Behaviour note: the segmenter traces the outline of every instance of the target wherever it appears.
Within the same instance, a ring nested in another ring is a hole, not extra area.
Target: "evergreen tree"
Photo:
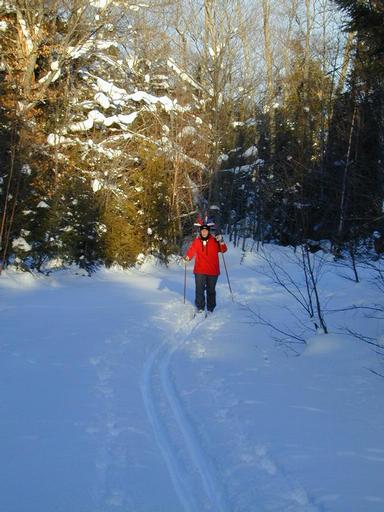
[[[345,221],[339,221],[338,236],[341,240],[355,238],[361,239],[371,235],[374,229],[378,229],[384,234],[383,208],[384,192],[384,17],[384,7],[381,1],[364,2],[360,1],[337,0],[337,4],[348,14],[348,20],[345,24],[346,29],[355,32],[353,60],[346,91],[338,100],[339,103],[332,128],[334,136],[330,145],[330,153],[333,162],[342,162],[338,166],[341,171],[340,182],[341,199],[335,201],[340,204],[338,217]],[[344,151],[340,151],[340,141],[343,141]]]

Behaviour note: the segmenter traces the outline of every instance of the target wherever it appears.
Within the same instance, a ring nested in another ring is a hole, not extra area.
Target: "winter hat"
[[[199,227],[200,230],[205,228],[209,230],[215,226],[214,222],[206,216],[205,216],[203,220],[200,215],[197,220],[194,224],[195,226]]]

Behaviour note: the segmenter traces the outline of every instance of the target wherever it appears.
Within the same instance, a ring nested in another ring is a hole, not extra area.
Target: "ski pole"
[[[186,301],[186,289],[187,273],[187,263],[185,260],[185,264],[184,279],[184,305]]]
[[[228,272],[225,260],[224,255],[225,254],[221,253],[225,270],[228,284],[231,297],[233,303],[234,301],[233,295],[232,291],[229,278]]]

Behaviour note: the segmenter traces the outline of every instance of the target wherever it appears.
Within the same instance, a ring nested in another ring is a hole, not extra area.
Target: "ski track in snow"
[[[175,490],[183,507],[186,512],[194,512],[198,510],[194,498],[193,491],[190,487],[188,478],[185,478],[185,472],[178,459],[178,455],[173,446],[173,443],[165,425],[157,405],[153,389],[153,381],[156,370],[159,367],[161,358],[164,357],[164,346],[162,344],[150,354],[145,363],[142,378],[141,387],[144,405],[158,445],[160,449],[169,472]]]
[[[171,360],[174,350],[167,353],[161,362],[160,368],[162,380],[166,393],[174,415],[183,434],[188,450],[195,465],[198,469],[202,480],[203,486],[211,504],[213,505],[213,510],[218,510],[225,512],[229,510],[225,501],[224,492],[220,482],[217,478],[213,467],[210,461],[206,456],[199,443],[199,441],[193,427],[188,420],[184,412],[183,407],[178,396],[174,385],[171,379],[169,370]]]
[[[145,363],[141,381],[141,389],[146,411],[158,445],[168,469],[170,476],[184,512],[249,512],[260,509],[253,499],[266,493],[271,506],[270,510],[276,512],[318,512],[318,508],[312,503],[305,490],[297,483],[288,478],[271,457],[268,448],[262,445],[252,446],[242,432],[241,425],[234,425],[237,434],[232,441],[235,445],[235,453],[240,452],[240,466],[251,468],[248,491],[244,489],[246,495],[233,494],[224,481],[230,478],[231,472],[236,472],[238,468],[234,466],[220,475],[199,439],[199,435],[196,428],[190,419],[172,377],[172,359],[185,344],[194,344],[199,351],[199,329],[206,320],[202,317],[183,324],[179,317],[178,322],[182,327],[177,330],[149,354]],[[166,412],[161,404],[162,399],[167,404]],[[211,325],[210,331],[217,331],[217,326]],[[264,364],[269,364],[264,353]],[[175,424],[180,437],[175,435]]]
[[[198,436],[186,414],[171,377],[170,369],[172,357],[178,349],[195,331],[204,319],[195,319],[189,329],[184,334],[178,342],[176,342],[177,332],[172,343],[164,342],[148,356],[144,366],[141,384],[141,389],[146,410],[157,442],[167,466],[176,492],[185,512],[193,512],[212,511],[229,512],[230,510],[224,496],[224,490],[211,462],[205,454],[199,442]],[[187,462],[183,462],[178,450],[166,424],[170,420],[162,415],[154,390],[154,380],[160,384],[160,390],[168,405],[172,418],[178,429],[183,441],[183,448],[187,453]],[[204,492],[204,496],[198,496],[202,493],[196,488],[195,475],[198,474],[201,486]]]

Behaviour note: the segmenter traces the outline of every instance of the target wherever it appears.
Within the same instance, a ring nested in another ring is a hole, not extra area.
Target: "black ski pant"
[[[215,287],[219,276],[215,276],[203,274],[195,274],[195,304],[198,310],[204,310],[206,302],[207,302],[207,311],[213,311],[216,306],[216,292]],[[206,293],[206,297],[207,301],[205,299],[205,291]]]

